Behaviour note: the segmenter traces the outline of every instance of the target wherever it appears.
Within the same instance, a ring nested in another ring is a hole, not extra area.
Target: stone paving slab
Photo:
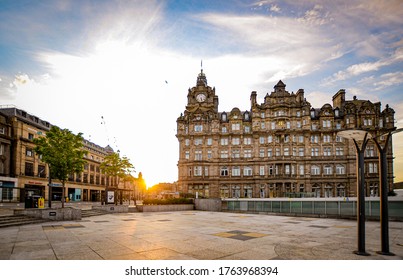
[[[18,226],[0,229],[0,259],[5,260],[120,260],[278,260],[396,260],[403,260],[403,222],[389,222],[390,250],[396,256],[386,256],[377,254],[381,247],[380,240],[380,222],[366,221],[366,249],[370,256],[359,256],[352,253],[357,247],[357,222],[351,220],[278,216],[251,214],[241,215],[232,213],[218,212],[188,211],[180,212],[131,213],[123,215],[110,214],[90,217],[80,221],[57,221],[40,224]]]

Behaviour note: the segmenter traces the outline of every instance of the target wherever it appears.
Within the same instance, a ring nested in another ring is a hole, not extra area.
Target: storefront
[[[18,202],[20,199],[20,191],[17,187],[16,189],[17,183],[17,179],[7,178],[1,178],[0,181],[0,202]]]

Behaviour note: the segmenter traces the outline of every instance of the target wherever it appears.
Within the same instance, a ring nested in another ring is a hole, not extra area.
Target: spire
[[[197,79],[197,85],[200,85],[207,86],[207,80],[205,74],[203,73],[202,60],[201,61],[201,71],[198,76]]]

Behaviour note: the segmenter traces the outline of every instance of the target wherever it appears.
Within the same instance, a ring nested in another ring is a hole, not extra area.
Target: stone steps
[[[0,216],[0,228],[14,226],[18,226],[22,225],[40,223],[45,222],[47,221],[39,218],[38,218],[21,215],[2,215],[4,216]]]
[[[81,217],[84,218],[94,216],[104,215],[108,213],[106,212],[101,210],[91,209],[82,209],[81,213]]]

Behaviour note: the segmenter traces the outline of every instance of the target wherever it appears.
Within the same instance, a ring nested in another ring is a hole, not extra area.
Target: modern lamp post
[[[354,251],[355,254],[360,255],[368,256],[369,255],[365,250],[365,187],[364,158],[364,154],[366,146],[369,140],[367,131],[359,130],[345,130],[337,133],[339,137],[340,136],[344,138],[353,140],[356,149],[357,157],[356,167],[357,169],[357,213],[358,235],[358,250]],[[362,142],[360,147],[358,142]]]
[[[380,179],[380,213],[381,235],[381,251],[376,252],[379,254],[386,255],[395,255],[389,251],[389,228],[388,224],[389,220],[388,207],[388,179],[387,181],[388,171],[387,153],[391,135],[403,131],[403,128],[401,128],[390,132],[386,134],[386,139],[383,149],[376,138],[372,138],[376,145],[379,153]]]

